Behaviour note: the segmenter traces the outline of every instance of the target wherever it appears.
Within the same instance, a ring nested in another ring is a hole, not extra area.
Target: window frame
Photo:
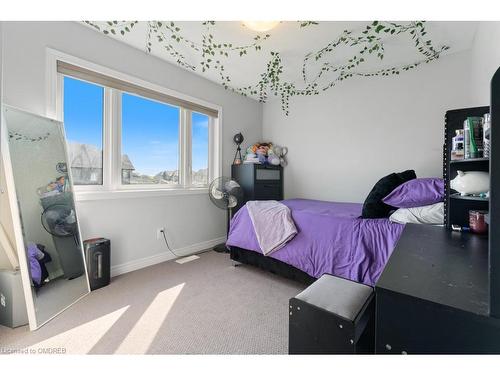
[[[75,192],[83,191],[98,192],[108,190],[107,187],[112,186],[112,179],[110,173],[109,174],[112,158],[112,136],[111,132],[112,128],[112,114],[110,110],[112,99],[111,89],[91,82],[83,81],[77,78],[71,77],[70,78],[95,85],[103,88],[103,104],[102,113],[103,111],[102,126],[102,184],[74,185],[73,188]],[[63,122],[64,114],[64,93],[63,89],[64,85],[64,75],[58,74],[57,80],[59,109],[60,113],[59,121]]]
[[[121,141],[122,137],[121,120],[121,100],[122,94],[127,92],[104,86],[103,117],[103,185],[74,185],[77,200],[113,199],[123,197],[138,197],[146,195],[154,196],[196,194],[205,194],[208,190],[208,185],[214,178],[221,175],[222,167],[222,107],[175,91],[152,83],[93,63],[61,52],[47,47],[47,116],[63,122],[64,75],[57,71],[57,61],[63,61],[84,68],[152,90],[213,109],[219,113],[217,118],[209,116],[209,129],[208,182],[205,186],[191,185],[191,173],[192,157],[191,120],[193,111],[170,103],[158,101],[165,104],[180,108],[179,141],[179,184],[122,184],[121,173]],[[155,99],[144,97],[150,101]]]

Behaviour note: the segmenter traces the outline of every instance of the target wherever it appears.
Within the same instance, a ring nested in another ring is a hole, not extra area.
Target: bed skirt
[[[262,269],[283,277],[308,285],[312,284],[317,279],[294,267],[276,259],[263,255],[255,251],[243,249],[238,247],[230,246],[230,258],[234,261],[258,267]]]

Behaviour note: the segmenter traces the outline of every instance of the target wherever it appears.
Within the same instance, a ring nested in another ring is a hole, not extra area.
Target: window
[[[74,65],[60,60],[55,56],[53,62],[56,68],[56,95],[54,109],[61,108],[67,139],[73,179],[78,191],[144,191],[158,189],[167,191],[189,189],[195,192],[207,187],[210,181],[220,173],[220,146],[219,112],[212,107],[175,96],[169,91],[140,80],[65,56],[70,61],[74,59],[80,65]],[[93,70],[87,69],[85,65],[91,66]]]
[[[209,124],[210,120],[208,116],[200,113],[192,112],[191,121],[192,156],[191,179],[192,185],[208,185],[209,145]]]
[[[161,184],[174,185],[179,184],[179,130],[180,108],[126,93],[123,93],[122,101],[122,184]]]
[[[103,185],[103,118],[104,88],[100,86],[68,77],[64,77],[64,123],[68,149],[69,159],[74,185]]]

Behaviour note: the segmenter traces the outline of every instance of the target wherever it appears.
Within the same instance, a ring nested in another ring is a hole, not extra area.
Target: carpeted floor
[[[163,263],[116,277],[109,286],[95,291],[35,332],[29,332],[27,327],[11,329],[0,326],[0,349],[30,349],[35,352],[41,352],[48,348],[60,349],[67,353],[110,354],[114,353],[163,354],[287,354],[288,332],[288,300],[304,289],[302,285],[246,265],[234,266],[228,255],[210,251],[202,254],[199,259],[181,265],[172,261]]]

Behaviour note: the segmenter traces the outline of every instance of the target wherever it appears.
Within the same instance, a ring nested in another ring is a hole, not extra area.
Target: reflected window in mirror
[[[65,76],[64,79],[64,124],[73,182],[76,185],[103,185],[103,123],[104,101],[104,87],[84,81]]]

